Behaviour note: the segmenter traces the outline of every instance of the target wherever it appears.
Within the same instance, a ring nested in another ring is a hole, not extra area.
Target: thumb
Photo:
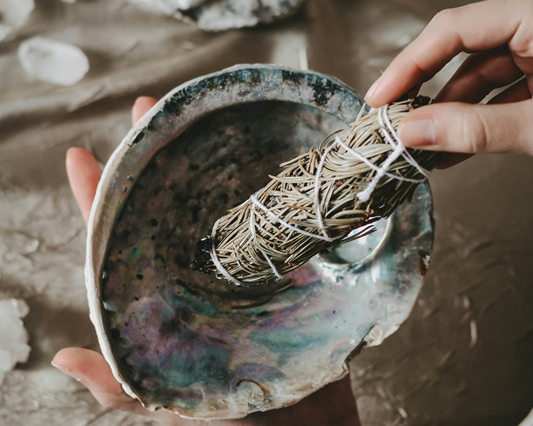
[[[404,144],[409,147],[428,150],[471,154],[485,152],[504,152],[533,154],[533,99],[510,104],[492,105],[473,105],[461,103],[441,103],[419,108],[407,114],[398,127],[398,135]]]

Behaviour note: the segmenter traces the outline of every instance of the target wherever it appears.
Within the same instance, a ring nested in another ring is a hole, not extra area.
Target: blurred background
[[[82,147],[93,153],[102,166],[130,128],[130,108],[138,95],[158,97],[190,79],[240,63],[270,63],[310,69],[338,77],[362,95],[396,55],[417,36],[439,10],[470,3],[464,0],[315,0],[286,2],[282,16],[298,9],[293,17],[276,23],[214,33],[155,10],[166,2],[141,0],[0,0],[0,209],[0,298],[19,298],[27,301],[31,311],[25,319],[32,349],[28,362],[7,373],[0,388],[0,424],[8,426],[56,425],[95,426],[120,425],[152,425],[150,420],[101,407],[84,387],[49,365],[57,350],[73,345],[98,350],[95,332],[89,319],[83,273],[86,230],[69,188],[64,163],[68,147]],[[380,346],[365,350],[351,362],[352,382],[364,426],[411,425],[518,425],[533,406],[533,184],[533,158],[506,155],[479,155],[451,169],[433,172],[431,180],[435,203],[436,237],[433,258],[423,289],[412,314],[403,327]],[[180,15],[207,28],[221,29],[235,25],[254,25],[273,16],[255,13],[233,17],[206,5]],[[422,89],[422,94],[435,95],[465,57],[460,55]],[[72,64],[69,72],[57,67],[57,56]]]

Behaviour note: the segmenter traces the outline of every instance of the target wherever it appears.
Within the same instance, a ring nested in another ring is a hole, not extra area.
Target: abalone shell
[[[334,130],[347,126],[363,106],[362,98],[338,80],[322,74],[266,65],[243,65],[193,80],[176,88],[151,109],[120,144],[105,168],[90,218],[86,274],[91,314],[104,356],[126,392],[152,410],[163,408],[189,418],[240,418],[252,412],[278,408],[293,404],[325,385],[347,375],[346,361],[365,345],[379,344],[407,318],[422,284],[432,245],[433,235],[431,194],[427,185],[420,185],[411,202],[401,206],[390,219],[380,221],[374,234],[318,256],[277,283],[264,287],[239,287],[189,269],[196,245],[216,219],[266,184],[269,174],[276,174],[279,163],[304,152]]]

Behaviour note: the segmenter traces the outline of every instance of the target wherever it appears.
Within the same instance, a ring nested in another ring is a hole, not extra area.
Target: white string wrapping
[[[232,282],[238,286],[245,284],[239,280],[228,273],[219,260],[216,251],[216,232],[220,219],[218,219],[213,226],[211,237],[213,242],[211,247],[210,254],[212,260],[217,269],[228,281]]]
[[[378,109],[378,119],[384,135],[386,139],[394,149],[392,153],[388,156],[386,161],[376,170],[374,165],[371,166],[376,172],[376,174],[368,186],[362,191],[357,194],[358,198],[364,202],[369,199],[382,177],[387,174],[390,177],[399,180],[421,183],[427,179],[428,175],[427,171],[422,168],[411,156],[399,138],[387,114],[388,108],[388,104]],[[420,179],[408,179],[402,176],[394,174],[388,174],[387,171],[393,162],[401,156],[421,173],[424,177]]]
[[[370,167],[376,173],[371,181],[363,191],[357,193],[357,197],[363,202],[368,201],[382,178],[385,176],[389,178],[414,183],[423,183],[427,178],[429,173],[417,163],[406,149],[395,130],[388,115],[388,104],[378,109],[378,119],[383,134],[387,142],[394,148],[382,165],[377,166],[362,155],[352,149],[342,141],[340,136],[336,135],[334,141],[327,147],[323,153],[315,174],[315,212],[322,235],[313,234],[290,224],[279,217],[257,199],[263,189],[251,195],[252,210],[250,214],[250,231],[254,242],[256,242],[255,217],[253,208],[257,207],[283,226],[297,233],[316,239],[332,242],[345,237],[341,235],[333,238],[329,236],[323,221],[323,217],[320,207],[320,180],[323,167],[327,156],[332,149],[338,145]],[[230,274],[223,266],[218,258],[216,250],[216,232],[220,219],[214,223],[211,235],[212,245],[210,252],[211,259],[217,270],[229,281],[239,286],[245,284]],[[395,173],[388,172],[389,167],[401,156],[416,169],[424,178],[418,179],[408,178]],[[257,243],[257,247],[279,281],[283,278],[271,260],[262,248]]]

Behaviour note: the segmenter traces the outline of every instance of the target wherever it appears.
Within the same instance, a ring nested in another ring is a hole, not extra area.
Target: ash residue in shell
[[[210,274],[214,272],[214,265],[211,259],[210,253],[213,243],[213,239],[209,236],[202,239],[196,243],[196,249],[193,261],[191,262],[190,267],[193,271],[198,271],[205,274]]]

